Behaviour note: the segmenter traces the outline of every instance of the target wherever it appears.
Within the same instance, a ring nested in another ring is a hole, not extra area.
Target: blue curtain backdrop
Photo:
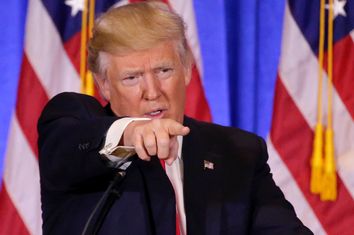
[[[282,22],[285,0],[267,0],[263,1],[249,0],[194,0],[194,4],[203,59],[205,92],[210,105],[214,122],[225,125],[236,126],[254,132],[265,137],[269,131],[272,112],[274,85],[277,70],[281,41]],[[0,3],[0,69],[1,73],[0,80],[0,173],[2,176],[3,164],[3,158],[5,151],[9,123],[14,107],[23,43],[23,37],[26,8],[26,0],[0,1]]]
[[[9,1],[1,0],[0,5],[0,70],[1,74],[0,79],[0,179],[2,175],[3,165],[3,160],[5,152],[9,124],[12,112],[13,112],[16,97],[17,83],[18,82],[20,65],[22,57],[23,39],[24,25],[27,5],[25,0],[13,0]]]
[[[265,138],[269,130],[271,120],[273,97],[273,89],[275,81],[279,56],[280,52],[282,23],[284,7],[284,1],[273,0],[259,1],[252,0],[248,1],[225,1],[225,12],[227,36],[228,79],[229,87],[230,124],[257,133]]]

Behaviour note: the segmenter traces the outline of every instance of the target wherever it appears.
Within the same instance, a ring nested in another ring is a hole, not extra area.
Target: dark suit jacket
[[[264,141],[255,135],[238,129],[200,122],[185,116],[184,125],[190,127],[190,134],[184,137],[182,155],[184,166],[184,193],[188,235],[203,234],[221,235],[232,234],[312,234],[298,219],[290,203],[286,201],[280,189],[275,185],[266,162],[268,157]],[[117,118],[109,108],[104,108],[92,97],[72,93],[62,93],[51,100],[46,106],[39,120],[38,126],[39,136],[39,156],[44,234],[80,234],[89,215],[116,172],[116,169],[108,167],[98,153],[103,144],[106,131]],[[120,199],[115,201],[102,226],[99,234],[140,235],[149,234],[170,235],[175,234],[175,201],[173,188],[156,157],[150,162],[135,159],[128,169],[126,177],[120,188],[123,193]],[[204,169],[204,160],[214,163],[214,169]]]

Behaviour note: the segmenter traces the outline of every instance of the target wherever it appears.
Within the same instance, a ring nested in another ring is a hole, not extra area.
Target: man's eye
[[[173,68],[161,68],[157,70],[157,74],[158,78],[164,79],[168,78],[172,75],[173,71]]]
[[[161,72],[165,73],[173,70],[170,68],[163,68],[162,67]]]
[[[136,76],[128,76],[122,79],[122,83],[125,85],[131,86],[137,84],[138,82],[138,78],[140,77]]]

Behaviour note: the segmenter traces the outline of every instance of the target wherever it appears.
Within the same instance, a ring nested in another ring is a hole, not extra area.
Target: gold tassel
[[[324,167],[323,182],[323,186],[322,191],[320,196],[322,201],[335,201],[337,197],[337,186],[336,171],[334,153],[333,135],[333,131],[330,127],[326,131],[326,137],[325,154]]]
[[[85,87],[86,89],[85,94],[89,95],[94,96],[94,81],[92,73],[89,71],[87,71],[86,78],[86,87]]]
[[[311,165],[311,176],[310,189],[312,193],[317,194],[321,192],[322,188],[323,163],[323,155],[323,127],[321,123],[318,123],[316,126],[313,147],[313,151]]]

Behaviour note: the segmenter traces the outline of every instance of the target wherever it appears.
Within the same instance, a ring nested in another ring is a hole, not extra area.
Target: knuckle
[[[155,144],[151,141],[145,141],[144,144],[146,148],[151,148],[155,147]]]
[[[153,136],[148,136],[144,138],[144,146],[147,148],[154,148],[156,146],[155,137]]]

